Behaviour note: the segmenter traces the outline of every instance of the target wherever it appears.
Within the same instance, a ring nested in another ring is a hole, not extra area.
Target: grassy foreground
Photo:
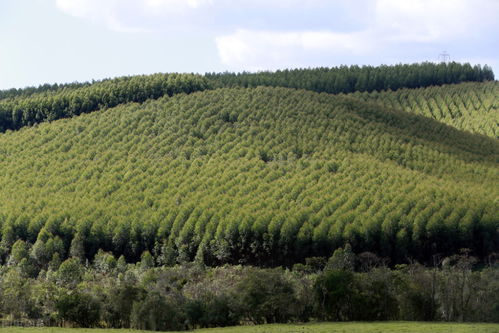
[[[467,323],[430,323],[408,322],[370,323],[327,323],[313,324],[291,325],[278,325],[244,326],[208,329],[204,329],[192,331],[198,333],[282,333],[286,332],[293,333],[382,333],[386,332],[399,333],[463,333],[471,332],[478,333],[495,333],[499,332],[499,324]],[[95,329],[78,329],[56,328],[0,328],[0,333],[60,333],[64,332],[81,333],[93,333],[108,332],[125,333],[140,332],[135,330]]]

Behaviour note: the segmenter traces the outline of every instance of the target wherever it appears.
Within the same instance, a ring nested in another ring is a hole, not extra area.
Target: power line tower
[[[439,62],[441,62],[448,63],[450,60],[450,54],[447,53],[447,51],[443,51],[440,55],[439,53]]]

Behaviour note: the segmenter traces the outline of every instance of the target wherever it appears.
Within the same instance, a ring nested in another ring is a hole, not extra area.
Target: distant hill
[[[130,102],[143,102],[149,99],[156,99],[166,95],[171,96],[178,93],[187,93],[225,87],[253,87],[262,86],[285,87],[330,93],[345,93],[423,87],[464,82],[480,82],[494,80],[494,72],[487,66],[453,63],[428,63],[373,67],[369,66],[345,66],[329,68],[300,69],[271,72],[247,73],[209,73],[204,76],[191,74],[157,74],[115,78],[89,83],[75,83],[59,85],[44,85],[37,88],[13,89],[0,91],[0,132],[8,130],[16,130],[24,126],[29,126],[42,122],[71,117]]]
[[[130,103],[80,116],[0,134],[0,215],[1,257],[5,259],[14,240],[21,237],[34,245],[40,265],[46,265],[57,251],[62,258],[79,249],[90,259],[100,248],[135,261],[147,249],[163,264],[199,260],[208,264],[245,263],[267,266],[296,263],[313,256],[329,256],[335,248],[350,243],[356,253],[367,251],[391,258],[392,263],[403,262],[409,257],[428,261],[434,253],[452,254],[465,247],[482,258],[499,248],[498,226],[499,220],[499,143],[497,139],[462,131],[427,117],[398,109],[398,104],[407,110],[402,93],[337,96],[287,88],[260,87],[220,89],[168,96],[140,104]],[[461,113],[472,105],[456,90],[456,102]],[[476,85],[476,91],[496,91],[496,84]],[[496,102],[481,100],[477,112]],[[386,100],[402,101],[386,108]]]

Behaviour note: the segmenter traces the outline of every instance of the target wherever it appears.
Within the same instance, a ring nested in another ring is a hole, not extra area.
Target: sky
[[[372,65],[440,61],[439,55],[446,50],[452,61],[488,64],[499,78],[499,0],[0,0],[0,89],[18,88],[46,83],[60,83],[88,81],[119,76],[163,72],[189,72],[198,73],[232,71],[253,71],[341,65]]]

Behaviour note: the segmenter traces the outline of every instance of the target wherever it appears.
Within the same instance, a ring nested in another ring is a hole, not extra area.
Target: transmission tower
[[[440,55],[439,53],[439,62],[441,62],[448,63],[450,60],[450,54],[447,53],[447,51],[443,51]]]

